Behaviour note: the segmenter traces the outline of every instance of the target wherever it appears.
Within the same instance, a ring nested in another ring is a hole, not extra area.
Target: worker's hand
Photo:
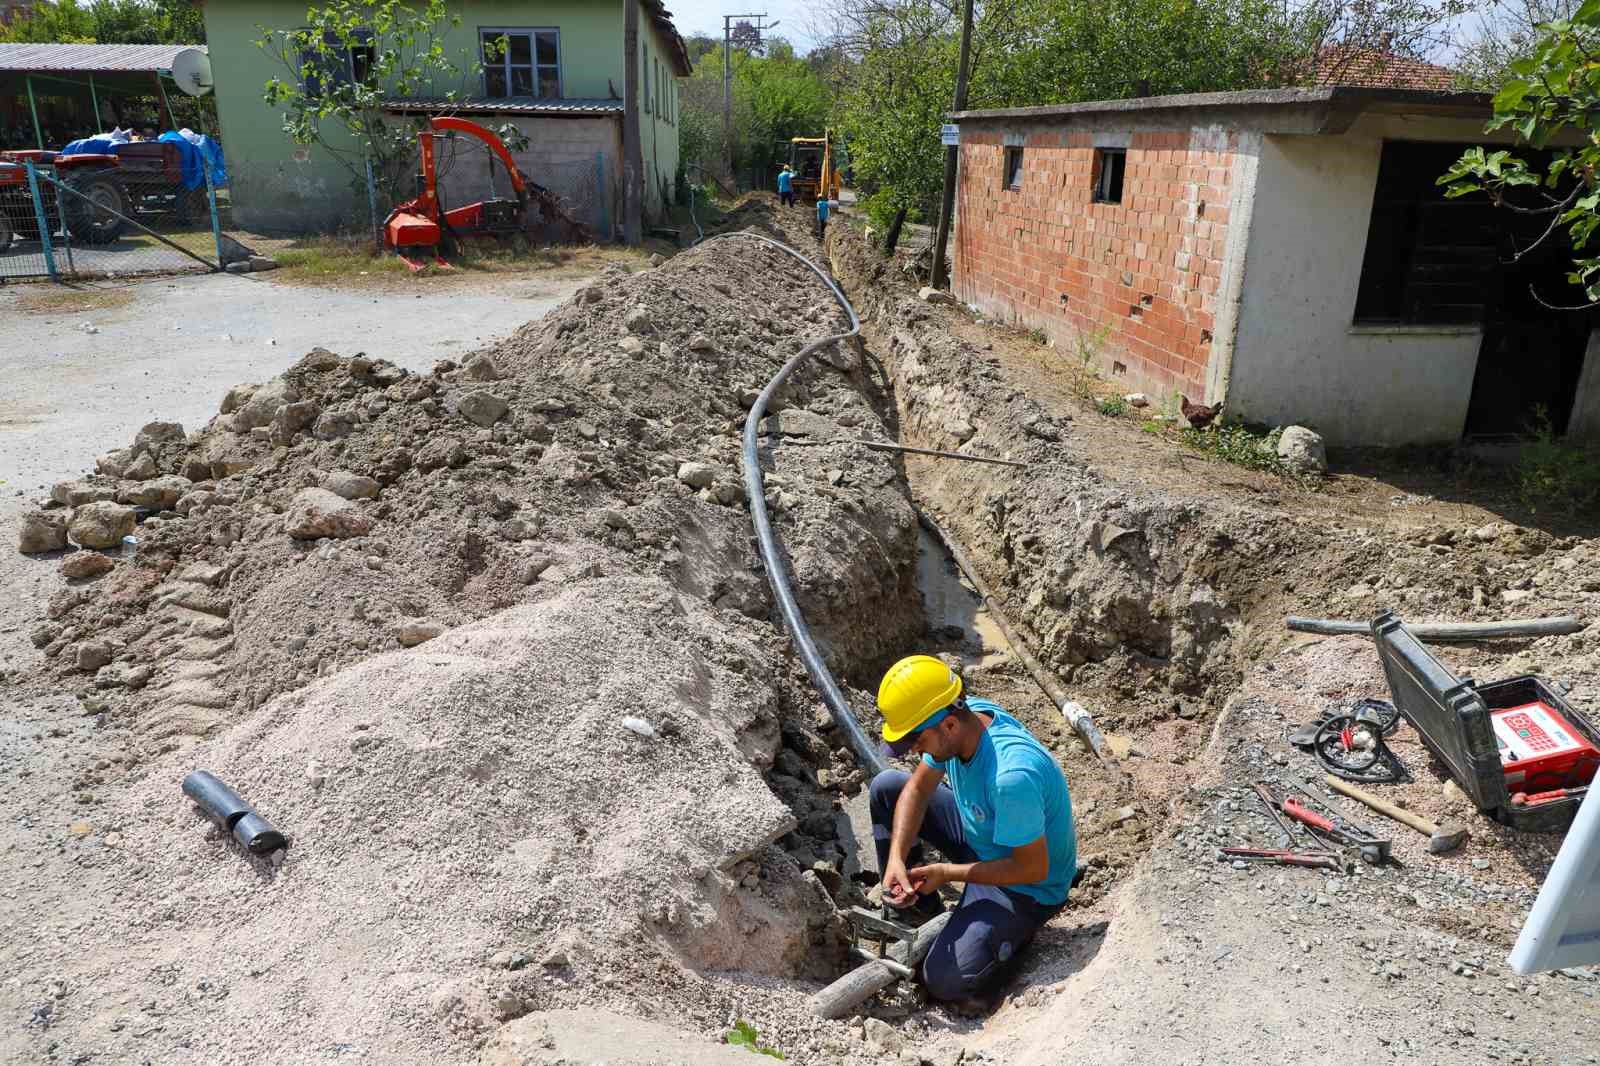
[[[903,861],[891,855],[886,863],[882,881],[884,897],[892,904],[898,906],[906,905],[914,900],[918,887],[908,873]]]
[[[934,863],[913,868],[908,872],[908,876],[915,885],[918,891],[924,894],[932,894],[942,885],[952,880],[948,863]]]

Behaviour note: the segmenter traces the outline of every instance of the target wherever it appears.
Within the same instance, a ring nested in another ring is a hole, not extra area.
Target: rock
[[[251,273],[251,267],[248,260],[241,260],[227,263],[224,268],[226,272],[232,275],[241,275]]]
[[[294,539],[345,538],[360,536],[370,532],[375,523],[372,517],[362,512],[355,504],[332,492],[319,488],[307,488],[297,493],[284,517],[283,530]]]
[[[525,584],[533,584],[551,566],[552,561],[548,555],[538,554],[529,558],[522,568],[521,573],[522,579]]]
[[[643,341],[638,337],[629,335],[620,339],[618,343],[619,349],[630,356],[637,356],[643,353],[645,346]]]
[[[652,253],[648,260],[648,265],[652,268],[660,267],[666,262],[665,258],[659,253]]]
[[[60,571],[67,579],[78,580],[92,578],[108,572],[114,565],[113,560],[98,552],[86,550],[74,553],[63,560]]]
[[[33,629],[29,635],[30,642],[36,649],[42,649],[51,644],[60,637],[63,627],[57,623],[51,622],[44,622]]]
[[[229,389],[224,398],[219,409],[221,414],[231,414],[237,411],[250,401],[258,388],[257,384],[245,383],[235,385]],[[313,352],[322,350],[317,348]]]
[[[111,662],[113,653],[110,645],[103,641],[85,641],[77,646],[75,653],[75,662],[78,670],[87,673],[93,673]]]
[[[1023,422],[1022,429],[1026,434],[1043,440],[1055,442],[1059,441],[1061,437],[1060,430],[1047,418],[1037,415],[1032,415]]]
[[[1447,806],[1454,810],[1463,810],[1473,806],[1472,801],[1457,784],[1454,780],[1445,782],[1441,790],[1442,796]]]
[[[134,481],[144,481],[156,476],[159,472],[154,459],[148,452],[143,452],[124,468],[122,477]]]
[[[864,1022],[864,1039],[869,1048],[882,1055],[896,1055],[904,1048],[904,1039],[901,1033],[881,1019],[869,1017]]]
[[[1124,806],[1117,809],[1112,820],[1114,824],[1120,825],[1137,818],[1137,810],[1132,806]]]
[[[251,272],[259,272],[277,269],[278,265],[277,261],[271,257],[259,255],[251,255],[247,261]]]
[[[135,506],[148,507],[157,510],[170,510],[192,487],[192,483],[188,478],[177,475],[167,475],[147,480],[125,489],[118,494],[120,502]]]
[[[67,546],[67,525],[63,513],[34,510],[23,514],[19,528],[19,552],[33,554],[61,550]]]
[[[439,623],[427,620],[408,620],[399,624],[395,629],[395,637],[402,646],[411,647],[427,642],[441,635],[446,631],[446,627]]]
[[[934,304],[955,304],[954,297],[949,293],[930,286],[924,286],[918,290],[918,298],[924,302]]]
[[[235,433],[243,433],[257,427],[265,427],[269,425],[280,408],[289,403],[299,401],[301,397],[295,386],[281,378],[276,378],[256,388],[247,401],[232,416],[232,426]]]
[[[479,353],[467,359],[461,370],[461,377],[465,380],[486,382],[500,380],[505,376],[490,356],[484,353]]]
[[[319,440],[334,440],[347,436],[356,430],[361,423],[359,415],[353,410],[335,409],[322,412],[316,420],[312,430],[312,435]]]
[[[315,424],[321,412],[321,406],[314,401],[306,400],[286,404],[277,411],[271,424],[271,437],[275,444],[290,444],[294,435]]]
[[[143,426],[136,434],[134,444],[135,448],[153,446],[167,443],[182,444],[187,439],[182,423],[173,422],[153,421]]]
[[[297,366],[302,369],[320,372],[337,369],[342,361],[337,354],[325,348],[319,346],[314,348],[300,359]]]
[[[647,309],[641,306],[637,306],[630,310],[624,321],[625,328],[633,333],[643,333],[650,332],[653,328],[653,321]]]
[[[322,487],[347,500],[376,499],[380,492],[380,484],[372,478],[344,471],[334,471],[325,478]]]
[[[1504,603],[1511,604],[1522,602],[1531,598],[1535,595],[1534,590],[1528,589],[1506,589],[1501,594],[1501,598]]]
[[[691,351],[703,352],[713,350],[715,346],[712,340],[705,333],[696,333],[689,340],[687,346]]]
[[[71,540],[82,547],[100,549],[119,547],[123,538],[133,533],[136,522],[135,512],[129,507],[106,501],[98,501],[75,509],[68,530]]]
[[[115,501],[117,493],[117,485],[109,480],[92,477],[90,478],[58,483],[51,488],[51,499],[68,507],[76,507],[88,503],[100,501]]]
[[[463,396],[458,402],[457,408],[461,416],[481,427],[489,428],[509,411],[509,402],[502,397],[483,391],[476,391]]]
[[[1279,458],[1290,472],[1301,475],[1319,475],[1326,472],[1327,464],[1324,441],[1320,435],[1302,426],[1290,426],[1283,430],[1278,442],[1277,453]]]
[[[1124,399],[1128,406],[1135,408],[1144,408],[1149,406],[1149,401],[1147,396],[1142,393],[1132,393],[1125,396]]]

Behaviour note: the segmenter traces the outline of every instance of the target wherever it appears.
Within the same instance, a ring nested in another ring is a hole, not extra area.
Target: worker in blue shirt
[[[789,164],[785,164],[777,177],[777,186],[782,206],[795,206],[795,196],[792,185],[794,174],[793,169]]]
[[[922,977],[932,998],[982,1004],[1010,973],[1012,964],[1037,931],[1064,906],[1076,871],[1076,840],[1067,785],[1058,764],[1024,726],[992,701],[964,696],[962,679],[936,657],[915,654],[892,665],[877,692],[886,755],[919,757],[912,771],[885,769],[870,784],[870,809],[887,913],[916,925],[944,912],[937,888],[952,881],[964,884],[961,900],[922,964]],[[931,844],[951,861],[923,863],[922,843]]]
[[[816,238],[820,244],[824,240],[829,214],[829,202],[825,194],[818,198],[816,206],[817,212]]]

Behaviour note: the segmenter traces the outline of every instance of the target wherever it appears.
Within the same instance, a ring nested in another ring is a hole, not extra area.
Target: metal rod
[[[1546,618],[1474,623],[1405,623],[1405,629],[1417,638],[1445,641],[1466,641],[1518,637],[1533,637],[1576,633],[1584,629],[1584,623],[1572,615]],[[1320,619],[1292,616],[1286,619],[1287,628],[1293,631],[1332,635],[1369,635],[1371,630],[1368,622]]]
[[[44,141],[38,117],[34,93],[32,75],[25,77],[29,106],[34,126],[37,146],[40,151],[45,149]]]
[[[204,152],[200,153],[205,183],[212,230],[217,252],[217,270],[224,269],[222,237],[218,212],[216,191],[209,159]]]
[[[93,110],[95,123],[93,127],[93,132],[98,132],[103,126],[98,106],[98,100],[93,73],[88,74],[88,82]]]
[[[869,962],[880,964],[891,973],[902,979],[913,979],[916,973],[913,969],[886,957],[876,955],[858,945],[851,945],[848,951],[853,957]]]
[[[155,72],[154,77],[159,96],[166,109],[168,121],[169,129],[176,130],[176,123],[171,109],[170,102],[165,92],[159,72]]]
[[[24,160],[24,165],[35,211],[36,220],[40,237],[42,251],[50,278],[54,281],[60,280],[53,252],[50,230],[43,202],[37,169],[33,160]],[[60,206],[60,198],[57,194],[58,215]]]
[[[94,209],[112,214],[179,252],[195,260],[212,271],[219,269],[216,265],[132,218],[98,204],[94,204]],[[88,200],[87,196],[72,187],[49,178],[59,191],[64,191],[83,200]]]
[[[916,454],[940,458],[1000,465],[1018,468],[1026,468],[1028,464],[1021,462],[954,452],[859,440],[853,442],[873,450]]]

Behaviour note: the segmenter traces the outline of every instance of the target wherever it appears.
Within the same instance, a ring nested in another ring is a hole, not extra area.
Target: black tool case
[[[1588,788],[1569,789],[1570,795],[1528,807],[1512,806],[1489,712],[1541,700],[1556,710],[1592,743],[1600,744],[1600,730],[1571,706],[1547,679],[1531,674],[1480,685],[1469,678],[1457,678],[1432,655],[1391,610],[1372,620],[1370,628],[1396,707],[1480,810],[1503,824],[1523,831],[1562,832],[1570,825]]]

